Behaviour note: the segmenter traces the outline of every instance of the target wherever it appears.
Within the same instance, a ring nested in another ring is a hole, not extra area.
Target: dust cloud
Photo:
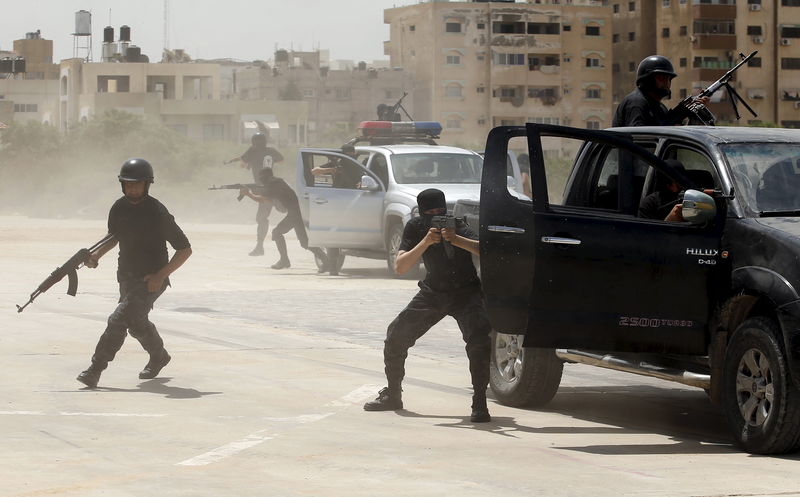
[[[238,203],[236,190],[207,190],[213,185],[253,182],[250,170],[241,167],[239,162],[223,165],[223,161],[242,155],[250,143],[212,142],[197,142],[180,135],[165,127],[123,112],[111,112],[62,134],[53,127],[36,123],[17,124],[0,135],[0,215],[16,215],[36,218],[105,220],[110,206],[122,195],[117,176],[124,161],[135,156],[151,161],[155,171],[155,183],[151,186],[150,194],[164,203],[180,222],[251,224],[255,222],[256,204],[246,198]],[[284,156],[284,162],[275,165],[275,174],[294,186],[296,148],[276,146]]]

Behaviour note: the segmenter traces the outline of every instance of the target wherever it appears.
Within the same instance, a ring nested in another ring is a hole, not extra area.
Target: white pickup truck
[[[341,269],[345,255],[386,260],[390,271],[394,275],[393,267],[405,224],[417,214],[416,195],[425,188],[437,188],[444,191],[449,211],[460,200],[478,200],[483,163],[481,155],[473,151],[455,147],[438,145],[433,141],[441,131],[440,124],[429,122],[403,122],[369,121],[361,124],[362,137],[355,141],[355,153],[347,155],[339,149],[305,148],[298,152],[296,186],[304,221],[308,225],[309,245],[323,248],[336,256],[337,269]],[[336,174],[319,174],[320,169],[327,170],[336,169]],[[521,177],[517,170],[515,179]]]

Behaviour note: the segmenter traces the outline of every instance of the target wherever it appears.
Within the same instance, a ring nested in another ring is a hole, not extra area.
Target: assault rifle
[[[17,305],[18,312],[20,313],[37,297],[46,291],[61,280],[66,276],[68,277],[68,288],[66,293],[71,296],[75,296],[77,291],[78,282],[77,275],[77,270],[88,262],[90,257],[95,254],[105,245],[114,239],[114,235],[108,234],[102,239],[90,247],[81,249],[77,252],[61,266],[56,268],[37,288],[31,295],[27,303],[22,306]]]
[[[741,118],[737,105],[737,99],[754,117],[758,117],[756,113],[736,91],[729,83],[736,71],[756,55],[759,51],[754,51],[746,56],[740,52],[739,55],[741,59],[736,65],[726,72],[723,76],[703,90],[698,95],[688,96],[681,101],[676,108],[683,107],[687,109],[694,117],[705,125],[709,126],[714,125],[716,118],[712,112],[696,99],[704,97],[710,97],[722,87],[726,87],[730,101],[737,119]]]
[[[239,190],[242,188],[246,188],[251,189],[255,187],[259,187],[263,185],[255,184],[242,184],[238,183],[236,184],[232,184],[216,186],[217,185],[207,188],[210,190],[221,190],[225,189],[234,190]],[[243,199],[244,195],[239,194],[236,200],[240,201]]]
[[[455,230],[459,219],[451,215],[437,215],[432,217],[431,222],[431,227],[439,229],[450,229]],[[454,256],[454,248],[452,244],[442,238],[442,242],[447,256],[451,260]]]

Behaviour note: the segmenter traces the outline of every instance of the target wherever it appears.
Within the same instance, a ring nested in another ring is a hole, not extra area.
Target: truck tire
[[[501,404],[514,407],[539,407],[547,404],[557,392],[563,374],[563,362],[556,357],[554,349],[534,348],[522,348],[524,336],[520,335],[511,335],[492,332],[492,351],[490,367],[490,386],[496,398]]]
[[[344,253],[340,249],[339,251],[338,257],[335,262],[335,266],[334,268],[337,273],[341,270],[346,257]],[[322,260],[315,255],[314,257],[315,263],[318,269],[318,270],[322,271],[324,269]],[[330,255],[330,249],[324,248],[326,255]]]
[[[725,357],[722,388],[722,405],[736,444],[747,452],[757,454],[781,454],[795,451],[800,448],[800,392],[792,381],[780,338],[783,334],[775,320],[764,317],[754,317],[743,322],[737,329],[730,340]]]
[[[402,275],[397,274],[394,269],[394,266],[403,236],[404,227],[399,220],[391,223],[387,232],[387,246],[388,250],[387,261],[387,266],[390,273],[394,278],[403,279],[422,279],[424,275],[419,265],[415,268],[410,269],[409,271]]]

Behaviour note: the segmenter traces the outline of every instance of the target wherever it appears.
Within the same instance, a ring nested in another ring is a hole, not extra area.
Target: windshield
[[[730,166],[736,185],[735,194],[747,204],[754,211],[762,213],[800,210],[800,148],[798,144],[778,143],[725,144],[720,147]]]
[[[397,154],[392,156],[393,172],[395,181],[400,184],[465,184],[480,183],[483,159],[478,155],[450,153],[420,153],[418,154]]]

